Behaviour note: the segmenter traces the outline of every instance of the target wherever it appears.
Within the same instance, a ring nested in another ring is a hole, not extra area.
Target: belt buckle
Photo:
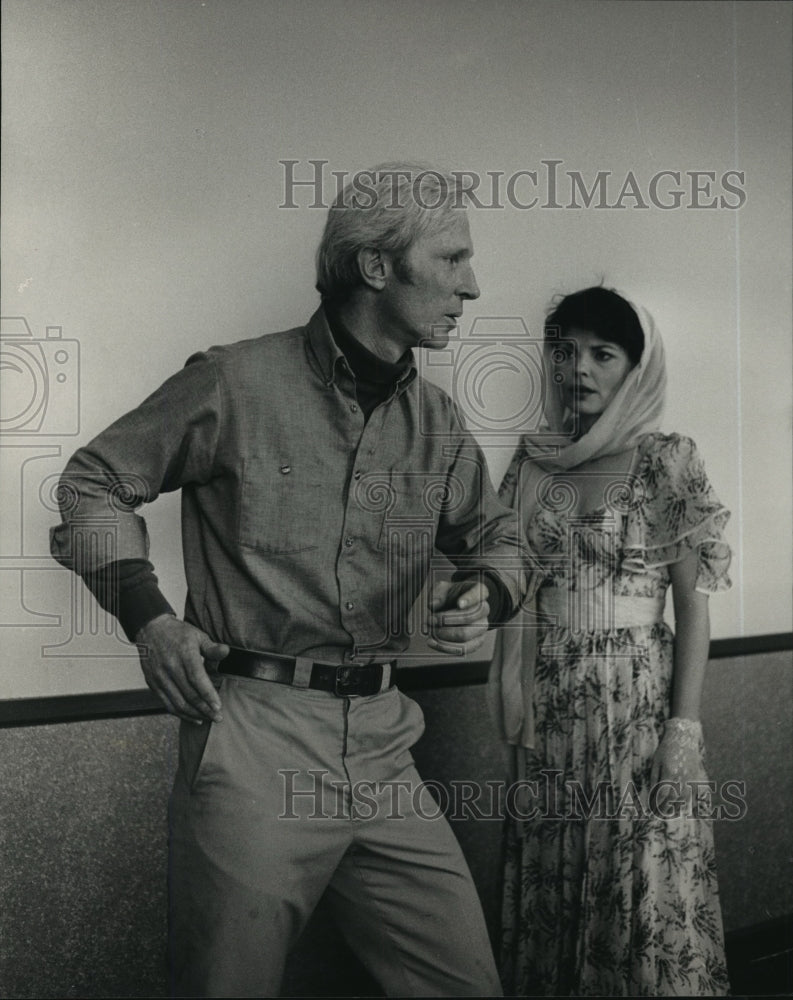
[[[360,686],[360,671],[354,667],[345,665],[337,667],[334,682],[334,694],[337,696],[347,696],[357,694]]]
[[[337,667],[334,682],[334,693],[338,696],[366,696],[378,693],[381,689],[383,676],[383,666],[379,664],[368,666],[351,666],[345,665]]]

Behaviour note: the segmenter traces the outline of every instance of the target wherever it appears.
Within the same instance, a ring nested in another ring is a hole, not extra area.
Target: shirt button
[[[348,536],[345,540],[345,546],[350,547],[353,545],[354,541],[353,537]]]
[[[345,604],[345,608],[350,611],[354,609],[354,603],[348,600]]]
[[[362,474],[360,470],[356,470],[353,477],[356,481],[360,479]]]
[[[358,412],[359,408],[357,404],[354,403],[350,405],[350,410],[354,413]]]

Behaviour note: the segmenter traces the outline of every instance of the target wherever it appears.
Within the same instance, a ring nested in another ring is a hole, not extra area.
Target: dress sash
[[[570,590],[566,588],[545,586],[539,590],[538,597],[538,611],[542,617],[551,619],[544,624],[560,627],[572,632],[599,632],[632,627],[649,626],[663,620],[666,596],[647,597],[631,595],[615,595],[609,587],[598,587],[590,589]]]

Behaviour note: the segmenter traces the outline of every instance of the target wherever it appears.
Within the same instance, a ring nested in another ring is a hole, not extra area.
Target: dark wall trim
[[[164,712],[159,700],[147,689],[46,697],[10,699],[0,701],[0,728],[5,728],[134,716]],[[482,684],[486,683],[489,666],[488,661],[469,661],[455,664],[440,663],[406,668],[399,674],[399,687],[407,692]],[[753,637],[716,640],[711,642],[709,656],[710,660],[793,650],[793,633],[779,633]]]
[[[793,650],[793,633],[778,633],[762,635],[714,640],[710,642],[709,659],[729,658],[763,653]]]

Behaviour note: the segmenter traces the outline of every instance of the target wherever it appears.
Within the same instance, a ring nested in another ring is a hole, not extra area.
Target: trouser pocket
[[[180,725],[179,742],[179,770],[187,789],[192,792],[196,785],[210,755],[213,744],[217,737],[217,724],[206,720],[200,724],[190,722],[182,720]],[[220,692],[223,678],[214,684]]]

